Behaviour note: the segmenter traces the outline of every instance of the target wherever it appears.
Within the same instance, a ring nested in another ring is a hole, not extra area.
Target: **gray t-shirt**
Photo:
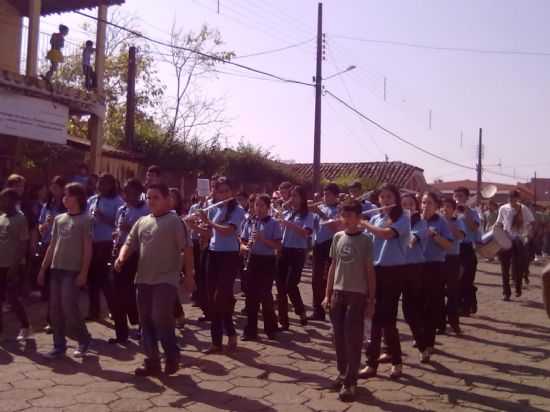
[[[179,278],[182,268],[182,250],[191,245],[190,238],[182,220],[177,214],[170,212],[162,216],[156,217],[150,214],[139,219],[132,228],[127,238],[126,243],[131,252],[139,251],[138,271],[135,280],[135,284],[147,284],[154,285],[167,283],[177,287],[179,283]]]
[[[50,245],[54,248],[51,268],[55,269],[80,272],[82,265],[84,241],[87,239],[91,241],[92,233],[92,220],[85,212],[77,215],[71,215],[68,213],[64,213],[55,217],[52,230],[52,239]]]
[[[16,251],[20,243],[29,240],[29,235],[28,226],[26,218],[21,212],[17,212],[9,217],[6,213],[0,214],[0,268],[8,268],[14,266],[17,262],[14,261]]]
[[[340,231],[334,235],[330,252],[330,256],[335,264],[334,290],[367,294],[367,262],[373,263],[373,245],[370,236],[363,231],[353,235],[346,234],[345,231]]]

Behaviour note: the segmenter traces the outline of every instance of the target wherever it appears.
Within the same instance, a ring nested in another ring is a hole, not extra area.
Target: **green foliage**
[[[377,184],[376,180],[371,178],[359,177],[356,175],[348,175],[346,176],[341,176],[333,180],[322,179],[322,185],[325,185],[329,183],[335,183],[339,185],[341,189],[346,190],[353,182],[357,181],[361,182],[364,192],[376,189],[378,185]]]

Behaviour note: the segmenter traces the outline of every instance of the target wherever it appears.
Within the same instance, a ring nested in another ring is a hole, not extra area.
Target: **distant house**
[[[385,183],[391,183],[401,188],[413,191],[423,191],[428,186],[424,174],[424,170],[418,167],[398,161],[390,162],[368,162],[346,163],[321,163],[321,177],[328,180],[334,180],[341,177],[347,177],[352,176],[358,179],[368,179],[373,181],[378,185]],[[313,165],[310,163],[297,163],[288,165],[296,176],[305,181],[311,181],[313,176]]]
[[[519,183],[516,185],[492,182],[483,182],[482,188],[488,185],[495,185],[498,190],[496,194],[493,198],[498,204],[508,202],[508,195],[511,190],[518,190],[520,193],[523,200],[531,202],[534,200],[534,195],[531,189],[525,185]],[[445,195],[452,195],[455,189],[459,187],[465,187],[469,189],[472,195],[475,195],[477,188],[477,182],[472,180],[457,180],[459,181],[436,182],[430,185],[435,190]]]
[[[550,205],[550,178],[533,178],[530,182],[525,185],[536,195],[537,203],[540,203]]]

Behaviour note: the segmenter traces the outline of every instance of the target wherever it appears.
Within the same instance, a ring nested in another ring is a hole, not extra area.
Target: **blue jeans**
[[[142,345],[146,358],[155,362],[160,360],[158,345],[159,340],[166,355],[167,362],[175,362],[179,360],[179,350],[176,339],[175,330],[175,326],[174,307],[177,301],[177,287],[169,284],[159,284],[155,285],[143,284],[137,284],[137,305],[141,327]]]
[[[49,306],[50,314],[50,319],[53,330],[54,348],[61,350],[66,350],[66,331],[68,330],[70,335],[75,337],[80,345],[88,344],[92,340],[85,324],[79,308],[79,288],[76,284],[76,279],[79,272],[52,269],[50,273],[50,302]]]

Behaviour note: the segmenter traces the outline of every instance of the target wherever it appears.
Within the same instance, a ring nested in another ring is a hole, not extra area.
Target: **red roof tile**
[[[369,162],[347,163],[321,163],[321,174],[323,178],[330,180],[345,176],[354,176],[358,178],[369,178],[381,183],[391,183],[401,187],[406,186],[415,172],[423,173],[423,169],[417,167],[403,162],[396,161],[392,162]],[[307,180],[312,178],[313,174],[313,165],[309,163],[299,163],[289,165],[292,171],[300,177]]]

